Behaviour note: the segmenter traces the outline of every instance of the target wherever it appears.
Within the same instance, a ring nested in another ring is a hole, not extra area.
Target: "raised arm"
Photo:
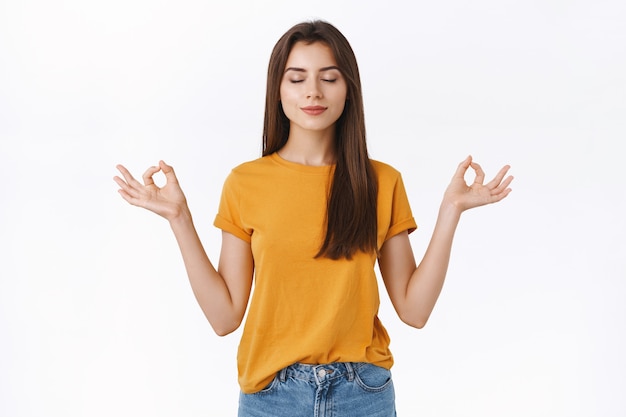
[[[119,186],[122,198],[132,205],[147,209],[165,218],[169,222],[178,243],[193,292],[200,306],[217,335],[225,335],[237,329],[243,318],[250,294],[254,267],[250,244],[228,233],[223,232],[221,252],[217,271],[208,258],[197,233],[184,195],[172,167],[160,161],[158,166],[151,167],[143,174],[143,184],[135,179],[126,168],[121,165],[117,166],[123,178],[117,176],[113,178]],[[154,184],[153,177],[159,170],[165,174],[166,183],[162,188]]]
[[[509,186],[514,177],[509,176],[505,179],[509,166],[503,167],[492,181],[484,185],[485,174],[480,166],[469,157],[460,163],[444,195],[432,237],[422,260],[417,267],[407,232],[401,233],[387,240],[380,250],[379,265],[382,276],[391,300],[400,318],[406,323],[414,327],[421,328],[425,325],[433,309],[441,291],[448,268],[454,234],[462,212],[468,209],[501,201],[511,192]],[[475,180],[471,185],[467,185],[464,178],[466,172],[470,167],[476,172]]]

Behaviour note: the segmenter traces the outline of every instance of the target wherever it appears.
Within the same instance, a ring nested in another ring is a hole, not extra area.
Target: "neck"
[[[305,165],[320,166],[335,164],[334,137],[334,129],[328,129],[324,131],[309,131],[296,128],[292,125],[288,139],[286,143],[278,152],[282,159]]]

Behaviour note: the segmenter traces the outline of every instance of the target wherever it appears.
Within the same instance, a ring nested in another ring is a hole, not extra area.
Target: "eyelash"
[[[330,83],[333,83],[337,81],[337,79],[322,79],[322,81]],[[290,82],[294,84],[301,83],[305,80],[290,80]]]

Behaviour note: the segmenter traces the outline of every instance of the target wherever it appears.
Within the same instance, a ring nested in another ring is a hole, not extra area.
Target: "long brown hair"
[[[336,123],[335,145],[336,165],[328,202],[325,239],[316,257],[326,257],[332,259],[344,258],[349,259],[359,250],[366,252],[377,251],[377,180],[367,152],[363,104],[360,78],[355,55],[346,38],[332,25],[323,21],[311,21],[295,25],[280,38],[273,50],[269,61],[263,136],[263,156],[269,155],[281,149],[287,141],[291,124],[283,111],[280,101],[280,87],[286,63],[292,48],[297,42],[313,43],[320,42],[330,47],[340,70],[347,84],[347,100],[342,114]]]

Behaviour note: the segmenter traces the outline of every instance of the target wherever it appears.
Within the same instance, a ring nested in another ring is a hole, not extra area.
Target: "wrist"
[[[172,228],[175,228],[187,224],[192,223],[192,216],[187,206],[184,206],[178,210],[168,218],[168,220]]]
[[[458,220],[464,210],[457,202],[451,201],[444,199],[441,204],[439,210],[439,215],[448,218],[456,219]]]

